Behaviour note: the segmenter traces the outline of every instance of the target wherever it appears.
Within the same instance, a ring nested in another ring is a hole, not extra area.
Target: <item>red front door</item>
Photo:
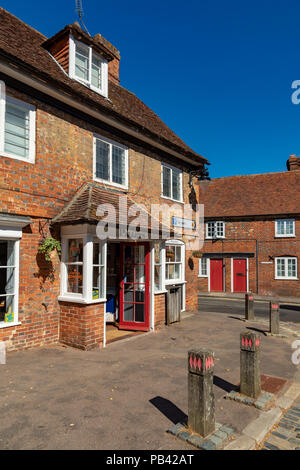
[[[147,331],[149,328],[149,300],[150,278],[149,260],[150,254],[149,243],[122,243],[120,252],[121,260],[120,308],[119,328],[122,329]]]
[[[247,260],[245,259],[233,259],[233,292],[243,292],[241,293],[247,292]]]
[[[224,288],[223,279],[223,259],[210,259],[210,291],[213,292],[223,292]]]

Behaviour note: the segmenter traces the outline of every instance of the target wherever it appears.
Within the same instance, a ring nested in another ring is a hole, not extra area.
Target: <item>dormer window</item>
[[[107,97],[108,93],[108,65],[107,61],[94,51],[92,47],[85,44],[77,40],[70,36],[70,50],[69,71],[70,77],[82,83],[98,93],[102,94],[103,96]]]

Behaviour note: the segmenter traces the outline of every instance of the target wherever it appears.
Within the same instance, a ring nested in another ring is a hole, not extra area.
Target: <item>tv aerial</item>
[[[84,15],[82,3],[82,0],[75,0],[75,9],[77,16],[78,14],[80,24],[82,28],[86,31],[89,36],[90,36],[90,34],[87,29],[84,23],[82,18]]]

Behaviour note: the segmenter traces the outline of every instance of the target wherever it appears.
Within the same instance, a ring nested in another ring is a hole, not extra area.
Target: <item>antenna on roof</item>
[[[82,19],[82,18],[84,14],[82,4],[82,0],[75,0],[75,10],[77,15],[78,15],[81,26],[83,27],[89,36],[90,36],[90,34],[87,29]]]

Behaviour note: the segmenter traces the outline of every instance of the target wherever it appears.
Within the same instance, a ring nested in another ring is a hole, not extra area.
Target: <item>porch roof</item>
[[[124,216],[133,204],[137,204],[137,210],[140,207],[138,203],[131,201],[130,197],[123,193],[111,190],[107,188],[105,189],[100,188],[96,183],[88,182],[83,184],[73,197],[59,213],[59,214],[52,219],[51,224],[61,224],[65,225],[72,224],[80,224],[84,223],[97,224],[105,217],[104,223],[116,221],[118,227],[122,226],[122,220],[120,223],[120,218],[125,221]],[[113,214],[97,215],[98,206],[108,204],[114,207],[115,215],[115,219]],[[151,232],[151,214],[141,207],[140,213],[145,216],[146,225],[141,225],[142,230]],[[160,234],[169,230],[166,226],[159,222],[158,226]],[[127,221],[126,228],[139,214],[135,214],[132,216],[128,216]],[[176,232],[170,228],[170,235],[172,238],[176,236]],[[122,200],[122,206],[120,206],[120,197]]]

